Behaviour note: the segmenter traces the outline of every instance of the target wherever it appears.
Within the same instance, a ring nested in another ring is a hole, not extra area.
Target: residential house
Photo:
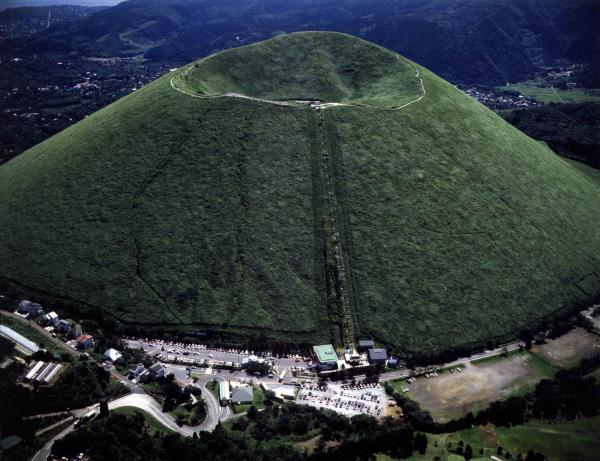
[[[146,370],[143,364],[134,364],[129,371],[131,380],[132,379],[136,379],[143,375]]]
[[[104,354],[104,358],[109,361],[113,362],[113,363],[117,361],[122,357],[122,353],[114,348],[109,348],[111,349],[106,350]]]
[[[46,325],[52,325],[59,320],[59,318],[56,312],[52,311],[43,316],[43,323]]]
[[[58,321],[55,325],[55,330],[59,333],[67,334],[71,329],[71,324],[69,321],[65,320],[58,320]]]
[[[156,363],[151,366],[150,366],[148,370],[151,377],[156,378],[161,378],[165,376],[166,372],[166,368],[160,363]]]
[[[71,328],[68,334],[69,338],[74,339],[82,335],[84,333],[80,324],[74,323]]]
[[[43,309],[41,305],[27,300],[24,300],[19,303],[17,310],[20,314],[26,314],[30,318],[35,318],[44,313]]]
[[[89,335],[85,335],[83,334],[76,338],[77,349],[87,349],[93,347],[94,343],[93,336]]]

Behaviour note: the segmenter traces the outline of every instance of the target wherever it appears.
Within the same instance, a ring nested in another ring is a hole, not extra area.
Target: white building
[[[38,345],[5,325],[0,325],[0,335],[10,340],[15,343],[18,351],[25,355],[31,355],[39,351]]]
[[[119,360],[122,356],[122,353],[117,350],[113,348],[109,348],[111,349],[106,350],[104,354],[105,359],[106,359],[114,363],[115,362]]]

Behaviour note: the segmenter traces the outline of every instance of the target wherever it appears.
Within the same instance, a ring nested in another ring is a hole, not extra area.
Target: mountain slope
[[[2,54],[53,52],[67,53],[74,52],[88,56],[141,55],[151,60],[188,61],[221,49],[234,47],[266,39],[278,33],[307,30],[334,30],[359,36],[396,51],[418,62],[454,82],[499,84],[522,80],[536,68],[555,64],[558,59],[573,59],[577,62],[597,62],[599,44],[596,30],[598,10],[595,0],[579,0],[565,3],[558,0],[468,0],[359,0],[297,0],[286,2],[273,0],[129,0],[76,23],[54,27],[30,39],[8,43],[0,48]]]
[[[246,337],[262,333],[275,340],[346,342],[348,337],[368,334],[402,352],[428,352],[514,337],[519,330],[596,295],[600,287],[598,273],[600,183],[593,177],[565,162],[435,75],[384,49],[349,36],[330,33],[298,33],[217,55],[172,73],[96,113],[0,167],[0,280],[86,311],[145,329],[205,329],[218,334]],[[294,100],[317,97],[326,102],[320,113]],[[218,95],[243,92],[244,98]]]

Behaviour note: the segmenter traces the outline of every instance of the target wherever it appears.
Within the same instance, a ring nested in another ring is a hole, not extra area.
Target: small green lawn
[[[163,433],[172,433],[173,431],[166,427],[161,424],[148,413],[144,411],[134,407],[122,407],[117,409],[113,410],[114,413],[121,414],[129,415],[140,414],[144,417],[145,421],[145,427],[149,434],[153,436],[154,434],[162,432]]]
[[[214,395],[217,400],[219,400],[219,385],[217,380],[213,380],[206,384],[206,388]]]

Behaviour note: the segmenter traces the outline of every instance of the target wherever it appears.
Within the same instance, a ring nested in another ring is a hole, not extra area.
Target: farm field
[[[571,103],[594,102],[600,101],[600,91],[596,90],[574,89],[570,89],[564,90],[557,88],[546,86],[542,86],[543,82],[533,81],[526,81],[504,86],[500,86],[496,88],[501,91],[504,90],[516,91],[524,96],[535,99],[546,104],[551,103]]]
[[[411,385],[404,380],[392,383],[396,390],[401,392],[406,388],[410,389],[405,395],[418,403],[423,409],[428,410],[436,421],[446,421],[463,415],[470,411],[475,412],[486,407],[491,402],[529,391],[542,379],[553,375],[555,370],[539,358],[527,352],[518,352],[505,357],[500,357],[482,361],[476,363],[472,362],[465,365],[461,372],[450,373],[447,369],[433,378],[420,377]]]
[[[0,282],[52,304],[59,304],[79,318],[91,317],[130,333],[208,332],[216,341],[270,340],[305,344],[340,343],[341,318],[347,319],[355,336],[372,336],[378,343],[407,357],[513,339],[525,324],[533,329],[538,321],[584,302],[600,291],[600,279],[595,271],[600,262],[600,180],[557,156],[448,83],[406,59],[360,39],[333,33],[297,33],[222,53],[173,72],[97,112],[0,167]],[[315,98],[354,104],[328,107],[318,112],[302,104],[272,104],[244,98],[215,96],[233,91],[264,98]],[[343,282],[331,252],[339,243]],[[307,60],[297,59],[312,49]],[[398,110],[387,109],[410,103]]]
[[[555,366],[563,368],[567,368],[575,366],[584,358],[600,351],[600,339],[595,335],[581,328],[576,328],[566,334],[556,339],[548,340],[546,344],[533,346],[532,351],[546,361],[551,363]]]

